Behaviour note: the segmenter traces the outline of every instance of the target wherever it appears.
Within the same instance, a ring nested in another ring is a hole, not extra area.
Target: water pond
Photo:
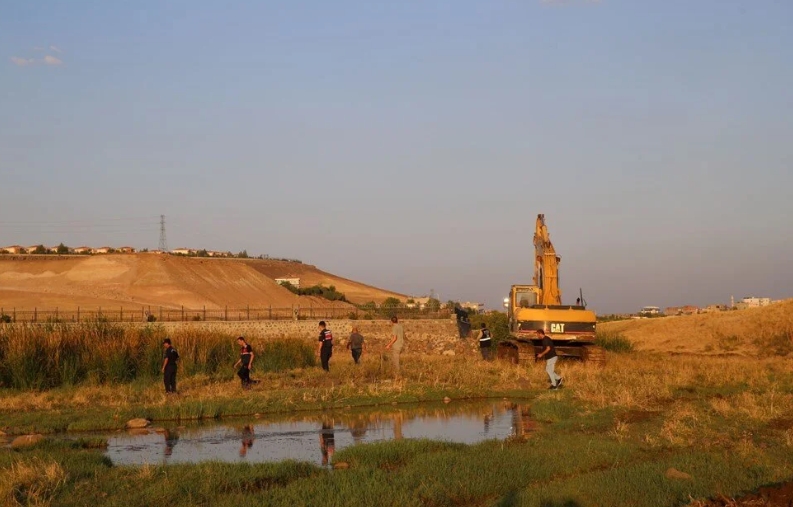
[[[329,412],[305,413],[259,418],[238,418],[205,424],[163,426],[106,435],[108,442],[106,453],[114,464],[125,465],[188,463],[211,461],[260,463],[291,459],[328,465],[335,451],[357,444],[397,439],[428,439],[472,444],[485,440],[526,436],[536,429],[536,424],[531,420],[528,401],[486,400],[488,401],[439,403],[340,410]]]

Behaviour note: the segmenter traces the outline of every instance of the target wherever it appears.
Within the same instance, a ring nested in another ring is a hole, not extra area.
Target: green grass
[[[598,331],[596,337],[596,344],[611,352],[618,353],[629,353],[634,351],[634,344],[620,333],[614,332]]]

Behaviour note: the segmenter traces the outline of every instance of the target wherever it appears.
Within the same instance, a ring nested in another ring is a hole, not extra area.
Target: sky
[[[211,2],[207,0],[115,2],[78,0],[4,3],[0,10],[0,243],[158,247],[160,214],[165,215],[168,247],[204,248],[301,259],[333,273],[403,293],[482,302],[496,309],[512,284],[532,283],[534,218],[542,212],[559,256],[563,303],[574,302],[580,287],[590,307],[599,313],[632,312],[643,306],[726,303],[734,296],[793,297],[793,3],[788,0],[584,0],[326,1]]]

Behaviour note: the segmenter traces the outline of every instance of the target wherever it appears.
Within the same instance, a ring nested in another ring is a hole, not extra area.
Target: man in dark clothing
[[[541,345],[544,349],[536,356],[538,360],[544,357],[546,360],[546,371],[549,377],[551,384],[550,389],[556,389],[562,386],[562,379],[555,371],[555,365],[558,358],[551,338],[546,335],[543,329],[538,329],[536,332],[539,339],[542,340]]]
[[[332,332],[326,328],[326,324],[325,321],[319,321],[319,334],[317,354],[320,356],[322,367],[325,371],[329,371],[329,360],[332,355],[333,339]]]
[[[470,333],[470,324],[468,312],[462,308],[457,303],[454,308],[454,312],[456,316],[457,320],[459,335],[461,339],[468,337]]]
[[[166,394],[176,394],[176,383],[177,363],[179,356],[175,348],[173,348],[170,338],[165,338],[163,342],[164,351],[163,352],[163,364],[161,369],[163,376]]]
[[[355,364],[358,364],[364,348],[364,337],[360,333],[358,327],[353,327],[349,340],[347,344],[347,348],[351,350],[352,356]]]
[[[490,330],[487,328],[485,323],[483,322],[478,336],[480,348],[480,351],[484,360],[490,360],[491,342],[492,342]]]
[[[254,357],[251,345],[245,342],[244,337],[239,337],[237,342],[241,345],[240,358],[234,365],[235,369],[239,365],[240,367],[237,374],[241,380],[242,386],[245,389],[250,389],[252,382],[250,378],[250,373]]]

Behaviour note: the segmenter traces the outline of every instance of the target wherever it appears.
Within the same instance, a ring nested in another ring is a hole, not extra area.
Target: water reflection
[[[336,451],[352,445],[379,441],[422,438],[471,444],[490,439],[525,438],[536,429],[528,405],[506,401],[485,401],[481,402],[455,402],[448,404],[431,404],[363,410],[347,410],[310,414],[293,414],[270,419],[241,422],[237,421],[217,424],[197,424],[176,429],[159,430],[162,436],[154,431],[144,434],[116,434],[109,437],[107,454],[115,464],[138,464],[162,462],[240,461],[257,462],[271,462],[289,459],[313,462],[319,465],[330,465]]]

